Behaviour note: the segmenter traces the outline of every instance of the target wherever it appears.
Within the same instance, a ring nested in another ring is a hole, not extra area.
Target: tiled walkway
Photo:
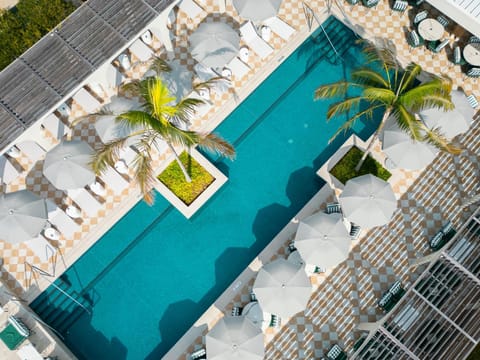
[[[354,248],[348,260],[326,275],[317,275],[313,280],[316,288],[307,311],[282,326],[281,331],[267,329],[267,359],[285,359],[318,357],[333,343],[337,342],[350,349],[357,335],[353,328],[360,321],[375,321],[382,315],[375,307],[376,300],[394,279],[400,278],[408,283],[411,272],[408,265],[411,260],[428,251],[426,241],[446,219],[452,219],[454,223],[468,215],[470,211],[462,211],[459,207],[461,200],[479,191],[478,178],[480,139],[480,127],[477,120],[470,132],[459,139],[466,149],[465,153],[455,158],[443,153],[417,177],[418,173],[403,172],[394,188],[400,199],[398,211],[389,225],[381,229],[375,229],[366,234]],[[395,46],[399,58],[404,62],[417,61],[424,69],[433,73],[447,72],[457,87],[462,87],[467,94],[473,93],[480,99],[480,88],[476,80],[465,79],[459,66],[452,66],[449,60],[451,47],[435,55],[423,48],[411,49],[405,41],[405,30],[411,22],[411,11],[404,14],[392,13],[387,1],[382,1],[375,9],[367,9],[360,5],[352,6],[338,0],[350,22],[359,34],[366,37],[387,37]],[[51,270],[51,264],[42,264],[24,244],[13,245],[0,241],[1,277],[12,290],[21,295],[31,282],[31,275],[25,262],[46,270]],[[42,161],[33,164],[20,157],[18,165],[25,169],[24,175],[2,190],[10,192],[25,188],[51,199],[63,209],[70,201],[64,193],[55,189],[41,174]],[[84,218],[79,232],[71,239],[62,239],[59,243],[61,254],[67,254],[104,218],[110,216],[122,199],[131,195],[134,190],[133,185],[120,195],[114,195],[110,188],[103,201],[104,205],[95,218]],[[202,129],[215,111],[235,96],[235,92],[250,81],[257,70],[263,67],[272,57],[261,60],[252,51],[249,66],[253,69],[242,79],[234,79],[233,89],[222,94],[212,94],[213,109],[206,116],[192,120],[192,129]],[[203,18],[189,19],[179,10],[173,30],[175,34],[175,58],[192,71],[194,63],[188,52],[188,36]],[[279,16],[298,30],[306,28],[301,0],[284,0]],[[230,4],[225,14],[217,14],[216,1],[208,0],[203,6],[206,11],[204,21],[225,21],[237,30],[243,21],[239,18]],[[100,143],[90,121],[76,126],[73,137],[81,138],[95,147]],[[125,74],[132,78],[140,78],[148,68],[148,64],[138,64]],[[328,5],[323,1],[308,1],[310,7],[320,12]],[[270,44],[277,50],[285,46],[285,42],[273,34]],[[236,304],[246,303],[251,283],[243,289],[243,295],[234,300]],[[79,106],[73,103],[71,119],[85,114]],[[454,28],[455,36],[464,42],[467,36],[458,28]],[[335,1],[331,1],[332,11],[343,19]],[[156,164],[165,159],[166,154],[155,157]],[[284,246],[277,256],[285,256],[286,251]],[[196,347],[203,341],[199,337]]]

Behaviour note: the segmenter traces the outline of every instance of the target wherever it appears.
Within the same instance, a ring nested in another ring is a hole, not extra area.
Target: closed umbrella
[[[393,119],[387,119],[383,133],[382,150],[396,167],[411,170],[416,170],[421,169],[433,161],[438,151],[435,147],[425,142],[413,140],[407,133],[400,129]]]
[[[50,150],[46,155],[43,167],[43,172],[46,178],[59,190],[65,190],[81,188],[95,181],[95,175],[91,168],[90,164],[93,154],[93,149],[85,142],[76,140],[70,141],[63,141]]]
[[[393,190],[388,182],[381,179],[370,174],[367,174],[348,180],[339,198],[343,214],[350,221],[364,228],[370,228],[388,223],[397,207],[397,202]]]
[[[103,143],[107,143],[118,139],[123,138],[132,133],[132,129],[124,125],[116,120],[116,117],[121,114],[131,110],[136,110],[141,107],[140,102],[121,97],[114,97],[110,103],[104,106],[103,110],[103,114],[97,116],[94,125],[98,135]]]
[[[305,219],[300,222],[295,238],[295,246],[306,263],[317,265],[326,268],[335,266],[346,259],[350,250],[351,239],[343,218],[341,214],[337,213],[327,214],[320,212]]]
[[[0,195],[0,239],[10,243],[17,243],[28,240],[37,236],[42,231],[46,224],[47,220],[47,207],[44,199],[27,190],[23,190],[15,192]]]
[[[448,138],[452,138],[467,131],[469,128],[472,122],[474,114],[474,110],[469,104],[466,96],[462,91],[454,90],[451,94],[452,101],[455,107],[452,111],[445,111],[435,108],[424,110],[420,112],[420,116],[426,125],[430,128],[439,128],[440,132],[444,134]]]
[[[206,336],[206,348],[209,360],[262,360],[264,357],[264,337],[262,331],[257,327],[247,318],[243,317],[222,317]]]
[[[193,58],[208,67],[213,68],[220,68],[229,62],[238,54],[240,41],[239,35],[236,31],[226,24],[221,22],[215,22],[213,23],[202,23],[190,37],[190,52]]]
[[[281,6],[282,0],[233,0],[233,4],[240,16],[246,19],[251,20],[255,22],[260,22],[272,17],[276,16]]]
[[[259,271],[253,286],[253,290],[263,310],[281,317],[288,318],[305,309],[310,298],[311,294],[311,284],[303,266],[299,266],[284,259],[278,259],[263,266]]]

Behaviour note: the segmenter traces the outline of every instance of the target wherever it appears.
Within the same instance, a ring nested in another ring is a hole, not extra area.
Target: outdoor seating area
[[[392,309],[405,293],[405,289],[402,286],[402,284],[399,280],[392,284],[388,291],[384,293],[378,302],[378,305],[383,311],[388,312]]]
[[[434,251],[437,251],[443,247],[456,233],[455,229],[453,228],[453,224],[449,221],[437,232],[431,240],[430,238],[429,244],[430,248]]]

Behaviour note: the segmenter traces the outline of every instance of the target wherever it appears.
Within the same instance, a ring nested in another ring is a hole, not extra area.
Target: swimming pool
[[[360,57],[359,50],[353,43],[354,35],[333,17],[324,24],[332,38],[342,39],[345,62],[332,63],[333,55],[321,33],[307,40],[221,124],[216,131],[235,145],[238,158],[234,161],[211,159],[230,179],[215,196],[192,218],[187,220],[158,195],[152,208],[140,202],[71,267],[56,284],[91,309],[91,313],[87,313],[53,287],[49,288],[32,303],[32,308],[47,322],[59,330],[65,338],[65,342],[80,359],[158,359],[168,350],[266,245],[324,184],[314,173],[340,144],[343,138],[328,146],[328,140],[338,127],[341,121],[324,122],[328,102],[312,102],[313,91],[319,84],[339,80]],[[354,131],[364,139],[373,130],[360,121]]]

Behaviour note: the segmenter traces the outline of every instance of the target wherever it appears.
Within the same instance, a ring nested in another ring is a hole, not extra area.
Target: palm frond
[[[400,129],[409,135],[413,140],[422,141],[422,131],[421,122],[415,118],[415,115],[408,110],[408,109],[401,105],[396,105],[392,112],[391,116],[396,122]]]
[[[153,163],[151,156],[150,151],[140,151],[134,160],[132,166],[134,170],[135,175],[135,179],[139,187],[145,201],[149,204],[153,204],[153,195],[152,191],[154,186],[155,181],[155,177],[153,168],[151,164]]]
[[[384,104],[385,106],[389,106],[393,104],[395,102],[396,96],[394,92],[392,90],[388,89],[370,87],[363,90],[362,96],[372,102],[380,102]]]
[[[323,85],[317,88],[314,93],[314,98],[315,100],[332,98],[337,97],[342,97],[346,95],[348,88],[355,85],[355,84],[342,80],[344,81],[339,81],[334,83]]]
[[[404,72],[403,73],[402,78],[400,82],[400,86],[397,92],[398,95],[402,94],[405,91],[411,88],[415,81],[417,77],[421,72],[422,70],[421,66],[415,63],[410,63],[406,68]]]
[[[208,151],[213,152],[224,157],[226,157],[232,160],[235,158],[236,154],[235,150],[232,145],[225,140],[221,137],[213,133],[209,133],[207,134],[201,134],[199,138],[198,145],[201,148]]]
[[[360,104],[363,97],[359,96],[357,97],[353,97],[347,98],[336,103],[330,105],[327,112],[327,120],[328,122],[331,118],[339,116],[354,110],[358,109]]]
[[[136,79],[121,85],[121,89],[126,92],[130,92],[132,95],[136,96],[140,96],[141,94],[141,81]]]
[[[172,69],[168,62],[161,58],[157,56],[154,56],[153,61],[149,69],[155,71],[155,73],[160,74],[164,72],[170,72]]]
[[[434,146],[439,149],[447,152],[454,155],[458,155],[464,150],[452,143],[442,134],[438,128],[430,129],[424,126],[423,131],[424,129],[424,135],[422,140]]]
[[[419,112],[426,109],[437,108],[446,111],[452,110],[454,107],[454,105],[450,99],[450,96],[446,97],[443,94],[439,93],[434,94],[422,93],[422,91],[410,91],[398,98],[398,102],[415,113]]]
[[[102,144],[100,148],[96,150],[96,151],[91,160],[90,165],[94,173],[98,175],[102,173],[106,170],[107,166],[113,166],[119,157],[119,153],[121,148],[125,146],[126,138],[120,138],[112,141],[106,144]]]
[[[123,127],[127,130],[131,131],[135,131],[139,128],[144,128],[151,127],[158,121],[148,113],[144,111],[138,110],[131,110],[122,114],[121,114],[116,117],[116,121]]]
[[[224,78],[220,76],[215,76],[217,77],[210,78],[209,80],[197,83],[193,85],[193,90],[194,90],[198,92],[200,90],[209,90],[213,88],[218,81],[223,80],[224,80]]]
[[[382,88],[389,88],[388,82],[382,74],[370,68],[366,67],[362,67],[352,71],[351,74],[352,79],[355,83],[367,86],[370,86]]]
[[[363,39],[357,41],[363,44],[363,49],[362,49],[368,63],[377,63],[383,66],[387,69],[396,69],[400,68],[394,52],[390,43],[384,42],[376,44],[367,40],[361,40]],[[381,41],[381,39],[377,39],[377,42]]]
[[[176,104],[176,112],[171,118],[175,124],[177,122],[188,124],[190,123],[190,118],[194,117],[196,107],[205,103],[203,100],[194,98],[185,98]]]

